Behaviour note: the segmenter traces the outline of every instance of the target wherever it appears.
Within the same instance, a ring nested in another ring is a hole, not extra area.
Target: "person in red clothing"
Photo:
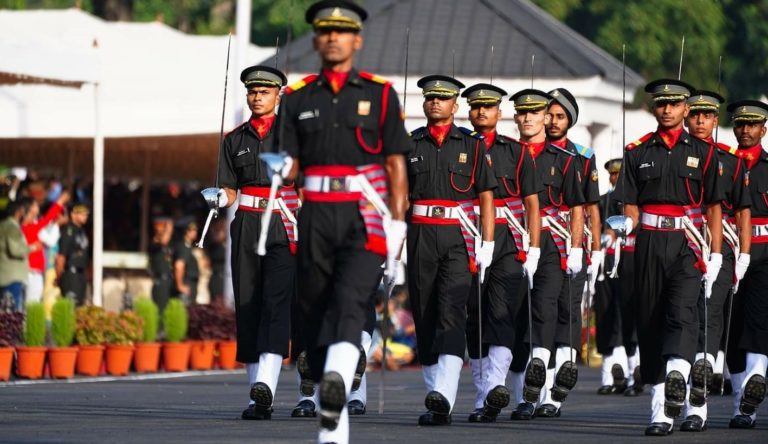
[[[38,302],[42,300],[44,284],[44,274],[46,267],[46,261],[43,243],[40,241],[39,234],[46,226],[57,218],[70,198],[69,192],[62,192],[60,196],[49,208],[43,217],[39,219],[40,211],[40,205],[35,201],[33,201],[22,222],[22,231],[30,248],[29,257],[29,275],[26,296],[27,302]]]

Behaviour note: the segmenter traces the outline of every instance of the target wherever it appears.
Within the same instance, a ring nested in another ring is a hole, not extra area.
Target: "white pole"
[[[100,119],[100,103],[99,84],[97,81],[94,85],[94,162],[93,185],[93,271],[92,297],[93,304],[97,306],[103,306],[102,295],[103,263],[103,230],[104,204],[103,200],[104,194],[104,140],[101,128]]]

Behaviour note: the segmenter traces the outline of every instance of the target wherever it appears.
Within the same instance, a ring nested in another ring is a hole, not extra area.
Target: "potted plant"
[[[62,297],[58,299],[53,305],[51,315],[51,336],[54,346],[48,350],[49,368],[51,377],[58,379],[67,379],[74,376],[77,353],[77,347],[72,346],[75,333],[75,310],[74,303],[71,299]]]
[[[216,315],[212,322],[216,327],[214,333],[212,334],[213,338],[217,340],[217,352],[218,368],[229,370],[236,368],[237,364],[236,359],[237,350],[235,312],[232,308],[228,307],[223,303],[213,304]]]
[[[139,373],[153,372],[157,372],[159,367],[160,351],[160,344],[156,341],[159,323],[159,310],[157,304],[151,299],[147,297],[142,297],[134,301],[134,311],[143,321],[143,334],[141,339],[135,344],[134,359],[134,370]]]
[[[102,307],[92,306],[84,306],[76,309],[76,322],[75,337],[78,344],[77,366],[77,373],[90,376],[95,376],[100,374],[104,349],[106,321],[106,313]]]
[[[214,359],[216,332],[218,327],[217,322],[217,314],[215,306],[206,304],[194,304],[188,309],[189,321],[189,328],[188,335],[191,343],[190,362],[191,369],[198,370],[208,370],[212,368],[214,363]]]
[[[35,379],[42,378],[45,364],[46,349],[45,345],[46,333],[45,314],[44,307],[42,303],[35,302],[26,304],[26,318],[24,328],[24,340],[25,346],[21,346],[17,348],[17,375],[24,378]]]
[[[133,356],[134,344],[142,338],[143,333],[142,329],[143,325],[142,319],[136,315],[133,311],[127,310],[118,314],[111,312],[107,313],[107,327],[105,331],[106,353],[106,365],[107,373],[114,376],[123,376],[128,374]]]
[[[163,312],[163,323],[166,342],[163,343],[163,364],[166,371],[187,371],[189,362],[190,344],[183,341],[187,338],[188,320],[187,308],[179,298],[172,298],[168,302]]]
[[[23,313],[19,312],[0,312],[0,381],[9,381],[14,354],[14,347],[21,342],[24,319]]]

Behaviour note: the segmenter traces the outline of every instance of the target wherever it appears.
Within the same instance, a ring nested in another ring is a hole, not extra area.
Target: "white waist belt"
[[[412,214],[418,216],[446,219],[460,219],[459,213],[460,209],[459,207],[455,207],[435,205],[430,205],[414,204],[412,208]]]
[[[266,198],[241,194],[238,201],[239,205],[250,208],[266,210],[270,199]],[[271,210],[280,210],[279,202],[280,198],[276,198],[272,204]]]
[[[315,192],[361,192],[362,189],[355,176],[340,176],[336,177],[332,176],[309,176],[305,178],[304,187],[306,191]]]
[[[768,225],[753,225],[752,228],[752,235],[756,237],[761,236],[768,236]]]
[[[641,218],[641,224],[660,229],[669,229],[680,230],[684,228],[683,221],[683,217],[663,216],[646,213],[642,213]]]
[[[495,209],[495,218],[497,219],[501,219],[506,218],[505,209],[507,207],[494,207]],[[477,215],[481,215],[480,207],[478,206],[474,206],[474,210]]]

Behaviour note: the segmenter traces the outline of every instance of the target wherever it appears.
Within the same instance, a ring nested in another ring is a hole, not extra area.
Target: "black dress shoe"
[[[469,415],[468,420],[468,422],[472,423],[476,423],[485,422],[482,420],[483,416],[483,408],[477,408]]]
[[[666,375],[664,388],[665,390],[665,395],[664,414],[670,418],[677,418],[681,413],[687,390],[687,386],[686,381],[680,372],[673,370]]]
[[[680,431],[687,432],[700,432],[706,430],[706,425],[704,421],[700,416],[696,415],[692,415],[687,417],[686,417],[685,421],[683,421],[680,427]]]
[[[611,369],[611,373],[614,380],[614,386],[626,385],[626,376],[621,365],[617,364],[613,364]]]
[[[315,404],[314,402],[308,399],[304,399],[298,403],[291,413],[291,417],[316,417]]]
[[[756,421],[752,419],[749,415],[737,415],[730,420],[729,424],[729,428],[742,429],[750,429],[755,427]]]
[[[319,394],[320,410],[319,410],[321,426],[326,429],[332,431],[337,428],[341,412],[346,403],[346,394],[344,381],[339,373],[334,371],[329,371],[323,377],[319,389]]]
[[[347,403],[348,415],[364,415],[366,412],[366,405],[361,402],[363,401],[357,400],[352,400]]]
[[[300,377],[300,393],[304,396],[309,397],[314,396],[315,386],[315,382],[312,378],[312,374],[307,359],[306,352],[302,351],[297,358],[296,368]]]
[[[501,410],[509,405],[510,393],[506,387],[502,385],[498,385],[489,391],[484,402],[483,416],[492,419],[491,421],[482,421],[485,422],[494,422]]]
[[[573,361],[565,361],[563,364],[555,375],[554,383],[551,392],[552,399],[558,402],[564,402],[570,392],[575,386],[578,379],[578,369]]]
[[[511,417],[512,420],[531,420],[535,415],[535,408],[534,404],[526,402],[518,404],[514,411],[512,412]]]
[[[364,349],[359,345],[359,359],[355,371],[351,391],[356,391],[358,390],[365,372],[367,363],[367,357]]]
[[[449,415],[451,407],[449,401],[440,393],[436,391],[432,391],[427,394],[425,401],[425,407],[431,412],[436,413],[440,415]]]
[[[673,433],[673,425],[668,423],[660,422],[656,422],[650,424],[645,430],[645,436],[665,436],[669,435]]]
[[[446,415],[439,414],[431,411],[428,411],[420,416],[418,422],[419,425],[428,426],[435,426],[450,425],[452,421],[450,414]]]
[[[257,408],[255,404],[251,404],[242,412],[241,417],[244,420],[267,420],[271,419],[272,409],[271,407],[267,409]]]
[[[644,389],[642,385],[638,384],[636,384],[632,386],[627,388],[623,393],[624,396],[631,397],[635,397],[642,393],[643,393]]]
[[[600,387],[599,387],[597,391],[598,396],[599,395],[607,395],[614,394],[616,389],[613,385],[604,385]]]
[[[551,418],[560,417],[560,411],[557,407],[552,404],[544,404],[535,410],[535,416],[538,417]]]
[[[765,378],[761,375],[755,374],[748,380],[744,387],[739,408],[741,413],[745,415],[750,415],[754,414],[757,408],[764,399],[766,395],[766,387]]]
[[[526,369],[524,383],[523,398],[526,402],[533,403],[538,402],[541,389],[544,385],[546,381],[546,364],[539,358],[533,358]]]
[[[691,382],[690,387],[689,402],[692,406],[699,407],[704,405],[706,401],[706,393],[707,387],[711,385],[712,377],[712,366],[710,362],[705,359],[699,359],[692,365],[690,377]]]

